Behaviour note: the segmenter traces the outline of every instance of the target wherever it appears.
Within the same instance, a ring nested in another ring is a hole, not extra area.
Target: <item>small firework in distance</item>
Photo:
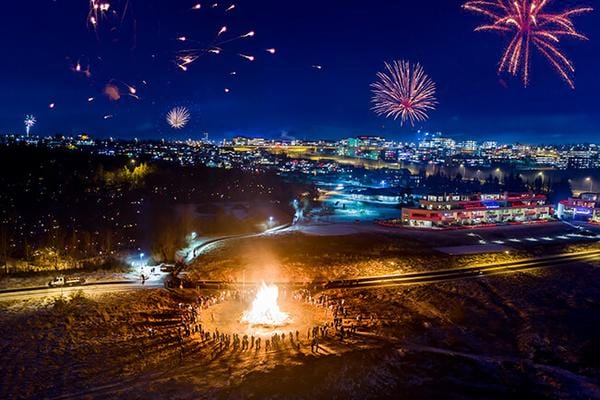
[[[31,128],[35,125],[37,121],[35,117],[32,115],[26,115],[24,121],[24,123],[26,131],[27,136],[29,136]]]
[[[545,10],[552,0],[521,0],[512,2],[507,0],[494,0],[482,1],[476,0],[465,3],[462,8],[484,15],[493,21],[489,24],[478,26],[474,31],[492,31],[511,34],[511,39],[503,54],[499,65],[498,72],[506,71],[514,76],[522,74],[524,86],[528,86],[530,71],[530,48],[534,47],[546,58],[570,87],[574,90],[574,84],[572,76],[575,70],[573,64],[565,55],[559,46],[561,38],[566,37],[587,40],[587,37],[577,31],[571,18],[594,10],[588,7],[570,8],[555,12]]]
[[[174,129],[180,129],[184,128],[190,119],[190,114],[187,108],[183,107],[175,107],[167,113],[166,119],[169,125]]]
[[[372,101],[375,105],[371,109],[377,114],[396,119],[400,118],[401,125],[409,121],[414,126],[415,122],[425,121],[428,117],[427,112],[435,109],[437,102],[435,96],[435,84],[425,73],[420,64],[412,64],[407,61],[395,61],[390,64],[385,62],[386,71],[377,73],[379,80],[371,85],[373,92]]]

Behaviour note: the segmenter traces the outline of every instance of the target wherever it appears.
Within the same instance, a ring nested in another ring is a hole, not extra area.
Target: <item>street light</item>
[[[495,171],[498,176],[499,174],[499,178],[500,184],[503,179],[503,174],[501,169],[497,167]]]
[[[587,177],[585,180],[585,181],[590,183],[590,187],[589,191],[592,192],[593,192],[593,179],[591,177]]]
[[[145,255],[143,252],[140,252],[139,256],[140,258],[140,274],[142,279],[142,283],[146,282],[145,281],[144,272],[144,266],[143,259]]]
[[[270,216],[267,221],[266,223],[267,227],[267,229],[269,229],[273,227],[274,221],[274,217],[272,216]]]

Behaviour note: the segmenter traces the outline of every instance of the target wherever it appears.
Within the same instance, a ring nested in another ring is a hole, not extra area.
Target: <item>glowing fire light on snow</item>
[[[242,321],[253,325],[265,325],[276,326],[286,324],[289,320],[289,315],[286,313],[281,311],[277,302],[279,293],[277,285],[267,285],[263,282],[257,293],[255,299],[253,300],[251,309],[247,311],[243,314]]]

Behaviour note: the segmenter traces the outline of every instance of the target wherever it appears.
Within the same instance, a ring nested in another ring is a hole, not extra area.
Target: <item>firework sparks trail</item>
[[[128,90],[130,94],[131,95],[137,97],[137,89],[135,87],[126,84]]]
[[[116,23],[120,27],[123,23],[130,7],[129,0],[113,0],[112,2],[108,0],[89,0],[89,9],[87,19],[88,26],[92,29],[97,32],[104,20],[111,20]]]
[[[32,115],[26,115],[24,121],[24,123],[26,131],[26,135],[29,136],[31,129],[37,122],[36,118]]]
[[[206,54],[220,55],[223,51],[223,46],[235,41],[250,38],[255,36],[255,31],[251,31],[237,36],[227,37],[229,30],[228,25],[223,25],[217,32],[213,40],[207,45],[199,41],[191,39],[187,36],[179,36],[176,40],[183,43],[189,43],[196,47],[181,50],[176,53],[175,62],[176,66],[183,71],[188,71],[189,66],[198,60],[202,56]],[[236,8],[235,4],[232,4],[223,10],[227,14]],[[250,61],[254,61],[255,57],[251,55],[239,54],[242,57]],[[213,3],[210,8],[218,8],[218,3]],[[200,10],[199,6],[194,8],[194,10]]]
[[[386,71],[377,73],[379,80],[371,85],[373,93],[372,101],[374,105],[372,109],[376,114],[391,117],[395,120],[399,118],[402,125],[408,121],[413,125],[417,122],[428,120],[428,111],[434,110],[437,103],[435,96],[436,88],[435,84],[424,71],[420,64],[412,64],[407,61],[395,61],[390,64],[385,62]]]
[[[166,119],[169,125],[174,129],[181,129],[186,126],[190,119],[190,114],[187,108],[183,107],[175,107],[167,113]]]
[[[241,57],[250,61],[255,61],[255,57],[250,55],[243,54],[239,53],[241,54],[237,54]]]
[[[101,0],[89,0],[89,5],[88,22],[93,29],[97,29],[97,28],[100,23],[107,15],[107,14],[111,9],[111,4],[109,1]]]
[[[84,69],[80,61],[77,61],[71,68],[72,71],[79,74],[83,74],[85,77],[90,78],[91,76],[91,68],[88,64]]]
[[[568,59],[559,46],[561,38],[568,37],[587,41],[587,37],[576,30],[571,18],[594,10],[589,7],[569,8],[559,12],[554,12],[545,10],[552,0],[517,0],[513,2],[508,0],[477,0],[469,1],[463,5],[464,9],[483,15],[491,19],[491,23],[478,26],[474,31],[490,31],[511,34],[512,37],[502,56],[499,64],[498,73],[505,71],[515,76],[522,74],[524,86],[528,85],[530,77],[531,55],[531,47],[537,49],[550,63],[569,86],[574,89],[573,75],[575,71],[572,61]]]
[[[104,86],[103,93],[109,100],[114,101],[119,101],[122,96],[128,96],[137,100],[141,99],[139,98],[137,89],[133,86],[124,82],[113,79]],[[121,90],[121,87],[118,85],[123,85],[125,90]]]

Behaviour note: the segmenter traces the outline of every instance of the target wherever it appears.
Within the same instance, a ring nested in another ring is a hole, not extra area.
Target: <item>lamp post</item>
[[[143,281],[144,280],[143,275],[144,272],[143,267],[143,258],[145,254],[142,252],[141,251],[139,255],[140,261],[140,273],[142,277]]]
[[[591,177],[587,177],[585,180],[587,183],[588,181],[590,185],[589,187],[589,191],[592,192],[593,192],[593,179]]]

